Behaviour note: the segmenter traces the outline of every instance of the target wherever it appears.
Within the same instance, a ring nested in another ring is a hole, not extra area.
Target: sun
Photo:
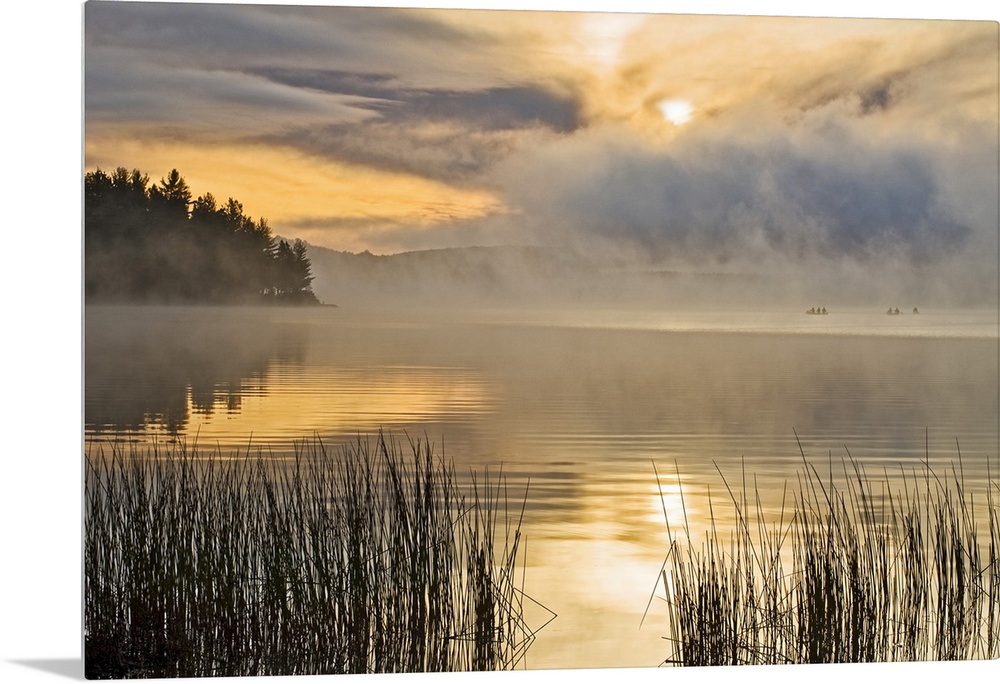
[[[659,102],[657,106],[664,118],[677,126],[683,125],[690,119],[694,111],[694,109],[691,103],[682,99],[667,99]]]

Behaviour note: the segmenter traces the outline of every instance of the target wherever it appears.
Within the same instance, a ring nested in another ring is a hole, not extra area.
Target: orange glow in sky
[[[995,156],[981,152],[983,135],[994,141],[997,118],[997,31],[992,22],[527,12],[143,3],[92,3],[85,13],[86,168],[138,167],[156,180],[177,167],[195,192],[239,199],[252,217],[266,217],[275,233],[334,249],[383,253],[430,247],[563,241],[592,218],[598,231],[639,228],[638,245],[662,239],[674,251],[702,244],[664,228],[664,216],[682,226],[741,231],[778,245],[790,240],[773,234],[824,210],[801,202],[826,200],[784,190],[783,177],[803,178],[800,167],[829,162],[838,174],[864,173],[912,158],[926,165],[912,180],[940,179],[941,188],[873,188],[881,197],[942,197],[927,213],[927,225],[941,225],[938,208],[966,206],[984,172],[995,175]],[[706,188],[712,206],[678,207],[671,179],[651,183],[663,163]],[[732,184],[717,177],[734,159],[745,159],[761,185],[726,196]],[[943,220],[991,230],[995,212],[984,205]],[[650,182],[650,191],[625,201],[618,182],[630,189]],[[855,240],[853,224],[828,239]],[[839,177],[823,196],[846,192]],[[581,197],[596,207],[581,211]],[[950,170],[968,170],[968,181]]]

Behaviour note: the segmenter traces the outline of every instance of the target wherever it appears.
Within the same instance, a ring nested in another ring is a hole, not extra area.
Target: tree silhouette
[[[173,169],[166,178],[162,178],[159,184],[150,188],[149,196],[150,202],[155,208],[155,213],[164,217],[168,216],[181,220],[189,219],[189,208],[192,198],[191,192],[187,184],[176,169]]]
[[[292,246],[285,241],[276,244],[266,219],[252,220],[238,200],[229,197],[221,206],[210,192],[193,199],[191,190],[176,168],[152,186],[145,173],[120,167],[109,174],[99,169],[84,176],[85,301],[213,302],[218,303],[316,303],[305,243],[297,239]]]
[[[315,302],[315,296],[311,289],[311,283],[313,279],[311,272],[311,262],[306,256],[306,244],[300,240],[296,240],[291,244],[284,240],[279,240],[274,253],[274,275],[273,280],[275,288],[274,296],[280,300],[298,303]]]

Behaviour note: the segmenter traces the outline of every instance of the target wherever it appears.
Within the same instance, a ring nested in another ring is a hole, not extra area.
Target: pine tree
[[[272,301],[316,303],[311,287],[312,275],[305,243],[297,239],[292,245],[283,240],[276,244],[267,220],[248,217],[241,202],[231,197],[222,205],[208,192],[192,200],[192,192],[176,168],[151,187],[148,175],[121,166],[109,174],[99,169],[84,175],[85,224],[85,295],[88,301],[114,300],[131,301],[206,301],[222,303],[246,303]]]

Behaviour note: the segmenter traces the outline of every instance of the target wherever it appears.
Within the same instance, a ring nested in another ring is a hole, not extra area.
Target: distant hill
[[[609,259],[598,259],[552,248],[510,246],[453,248],[407,252],[391,255],[343,252],[309,245],[308,253],[312,266],[314,292],[322,302],[344,306],[387,305],[425,305],[526,306],[547,304],[638,305],[671,302],[695,302],[731,297],[745,299],[763,281],[759,276],[743,274],[683,273],[667,270],[640,269]]]

